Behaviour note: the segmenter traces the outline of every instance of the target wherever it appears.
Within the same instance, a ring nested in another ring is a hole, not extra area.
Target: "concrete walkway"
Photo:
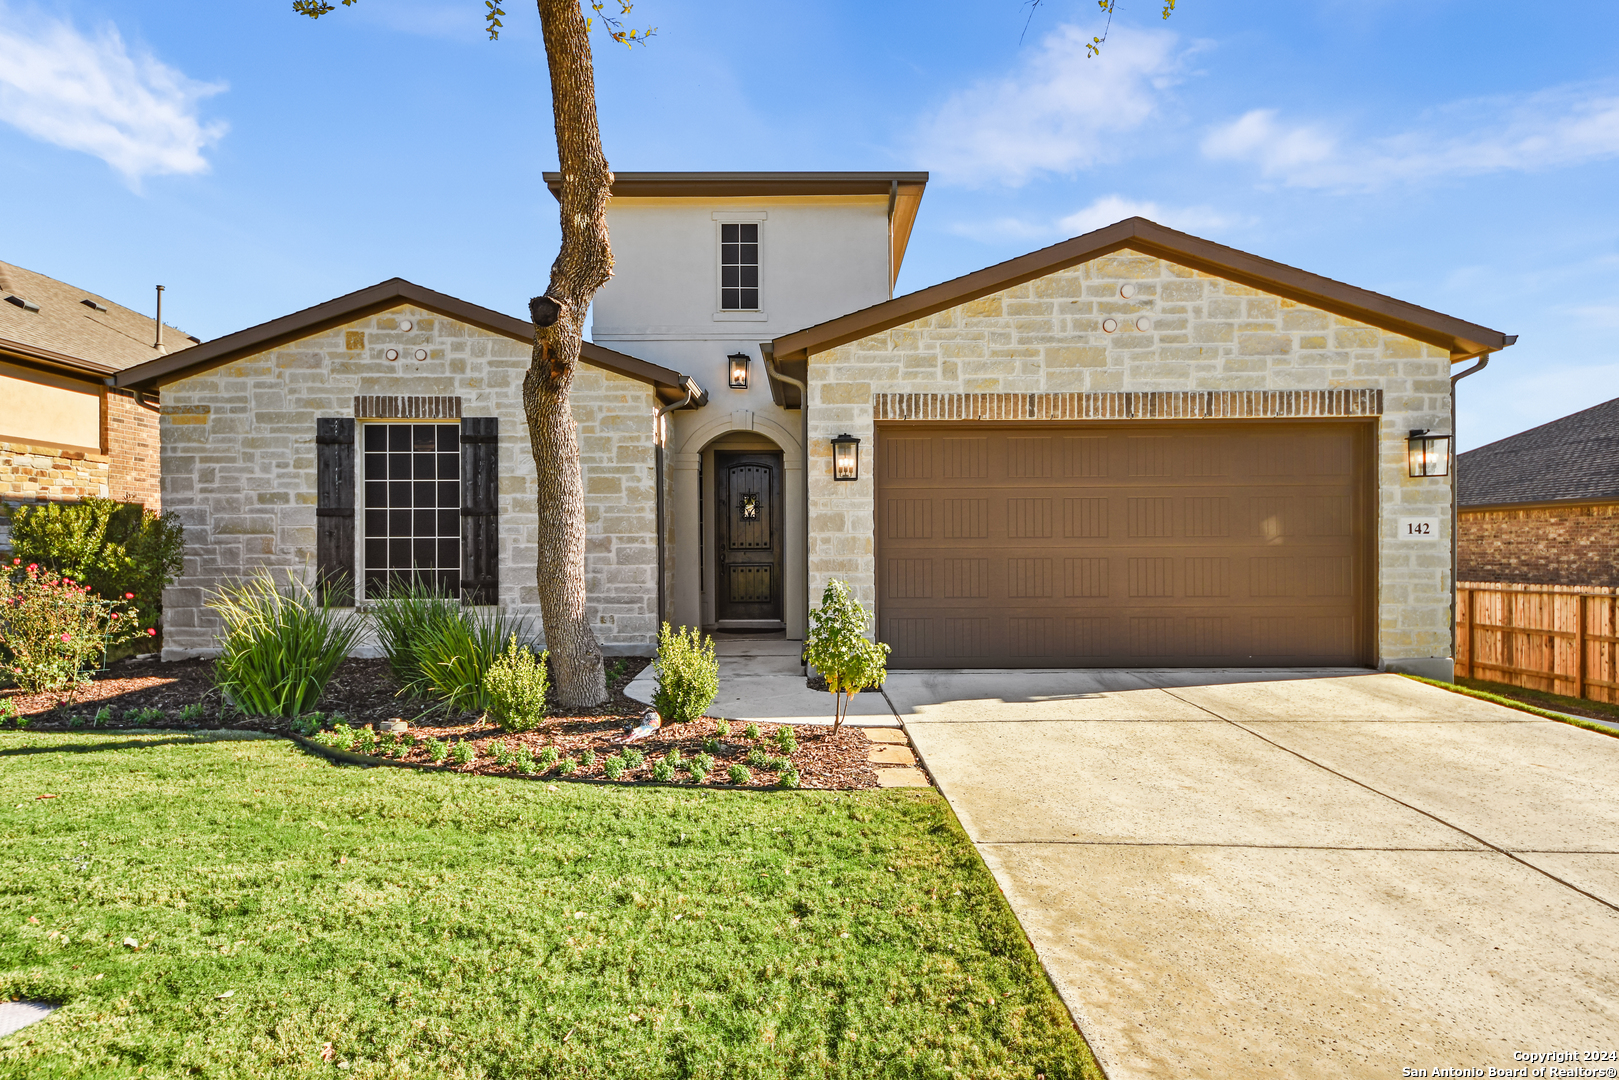
[[[799,657],[804,643],[776,638],[716,637],[716,653],[720,666],[719,696],[708,712],[711,716],[740,721],[754,720],[796,725],[831,724],[833,707],[832,694],[808,689]],[[881,692],[858,693],[851,703],[846,724],[857,727],[900,727],[900,722]],[[633,699],[650,705],[656,683],[655,672],[650,665],[623,691]]]
[[[886,687],[921,757],[987,862],[1111,1079],[1182,1077],[1398,1077],[1404,1069],[1523,1067],[1515,1052],[1612,1048],[1619,1025],[1619,740],[1387,675],[1338,673],[1138,672],[896,673]]]

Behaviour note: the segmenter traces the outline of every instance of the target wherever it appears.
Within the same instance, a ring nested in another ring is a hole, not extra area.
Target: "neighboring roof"
[[[889,198],[888,212],[890,227],[890,289],[897,276],[929,176],[928,172],[616,172],[610,194],[620,198],[700,198],[885,195]],[[552,195],[560,198],[561,172],[543,172],[543,177]]]
[[[193,347],[181,355],[158,358],[115,375],[115,385],[143,389],[159,386],[384,310],[406,304],[428,310],[517,341],[533,342],[532,322],[507,315],[426,288],[400,278],[394,278],[300,311]],[[582,346],[582,359],[597,367],[650,384],[665,403],[683,400],[689,385],[696,388],[693,407],[707,402],[706,392],[690,377],[661,366],[587,342]]]
[[[1471,506],[1537,502],[1619,500],[1619,397],[1598,405],[1457,456],[1458,505]]]
[[[9,263],[0,262],[0,358],[67,373],[93,376],[98,382],[107,375],[166,354],[154,348],[156,325],[154,318],[117,304],[100,295]],[[197,341],[177,328],[165,326],[164,349],[169,355],[191,346]]]
[[[1445,348],[1458,360],[1510,346],[1516,337],[1164,227],[1141,217],[1134,217],[952,280],[774,339],[774,353],[786,372],[801,378],[806,357],[1096,258],[1126,249],[1149,255]]]

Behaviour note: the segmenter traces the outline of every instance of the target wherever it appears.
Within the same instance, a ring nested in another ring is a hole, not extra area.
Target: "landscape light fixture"
[[[854,481],[858,479],[858,450],[860,439],[844,433],[831,440],[833,455],[833,477],[835,481]]]
[[[1450,475],[1450,453],[1452,436],[1431,434],[1428,429],[1411,429],[1408,440],[1408,471],[1410,477],[1433,477]]]
[[[729,386],[734,389],[748,389],[749,366],[750,358],[747,353],[733,353],[728,356],[729,372]]]

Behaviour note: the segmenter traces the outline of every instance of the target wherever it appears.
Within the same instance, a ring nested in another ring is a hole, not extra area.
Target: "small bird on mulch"
[[[639,723],[630,729],[621,740],[626,743],[637,741],[650,735],[661,727],[661,718],[655,709],[648,708],[643,714]]]

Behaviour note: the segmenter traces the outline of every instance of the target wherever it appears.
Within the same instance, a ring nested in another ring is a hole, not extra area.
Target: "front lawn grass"
[[[772,792],[616,788],[335,766],[284,741],[181,734],[18,733],[0,739],[0,996],[64,1002],[52,1017],[0,1041],[0,1076],[685,1077],[1101,1077],[1006,904],[941,797],[930,791]]]

